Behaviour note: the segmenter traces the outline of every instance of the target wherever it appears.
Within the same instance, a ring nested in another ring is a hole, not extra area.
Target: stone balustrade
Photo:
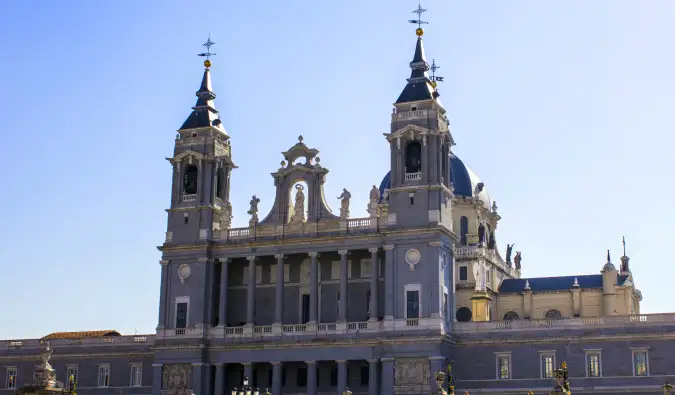
[[[443,318],[419,318],[415,319],[405,319],[377,321],[324,323],[314,324],[293,324],[275,325],[198,328],[188,330],[182,329],[159,329],[156,336],[165,338],[182,337],[207,337],[211,339],[226,338],[259,338],[294,337],[303,336],[312,337],[336,334],[375,333],[396,331],[396,332],[428,330],[436,330],[440,333],[448,333]]]
[[[291,235],[295,234],[302,235],[327,233],[331,234],[337,232],[361,232],[370,230],[377,231],[381,225],[377,218],[358,218],[343,220],[335,220],[312,222],[307,222],[300,224],[274,225],[260,225],[253,227],[247,227],[228,229],[213,232],[213,240],[234,240],[254,238],[275,237],[281,235]]]
[[[648,314],[621,316],[591,317],[584,317],[560,319],[522,320],[478,322],[472,322],[454,323],[453,333],[475,333],[509,331],[529,331],[559,329],[589,329],[619,327],[623,327],[631,325],[636,326],[657,326],[670,323],[675,324],[675,314],[671,313],[665,314]]]
[[[135,335],[133,336],[110,336],[93,338],[71,339],[57,339],[47,340],[52,347],[67,346],[93,346],[108,345],[112,346],[140,344],[152,344],[156,335]],[[4,341],[4,348],[13,349],[35,348],[37,349],[42,347],[48,342],[38,339],[22,339],[18,340],[12,340]]]
[[[509,267],[507,263],[503,261],[503,260],[495,250],[491,250],[484,247],[470,246],[456,248],[455,257],[457,259],[476,259],[482,257],[487,259],[512,277],[519,278],[519,274],[514,267]]]

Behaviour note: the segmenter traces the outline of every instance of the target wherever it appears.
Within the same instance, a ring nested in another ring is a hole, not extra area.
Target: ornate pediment
[[[172,163],[179,162],[185,159],[186,158],[190,159],[191,158],[197,160],[201,160],[205,158],[206,157],[205,155],[195,151],[191,150],[188,150],[184,151],[172,158],[165,158]]]
[[[384,134],[387,138],[389,140],[396,138],[408,137],[412,136],[414,138],[415,135],[424,134],[430,134],[431,130],[427,128],[412,124],[408,124],[403,127],[398,129],[390,134]]]
[[[317,149],[312,149],[307,146],[303,143],[303,137],[299,136],[296,144],[286,151],[282,153],[286,161],[290,164],[294,163],[297,159],[302,158],[306,158],[305,165],[311,165],[312,160],[320,153]]]

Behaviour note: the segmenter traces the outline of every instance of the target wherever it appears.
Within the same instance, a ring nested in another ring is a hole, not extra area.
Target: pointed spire
[[[207,52],[198,54],[198,56],[208,57],[204,62],[205,68],[199,90],[196,92],[197,100],[193,110],[179,130],[193,129],[207,127],[211,126],[225,132],[223,128],[216,109],[214,101],[216,96],[212,89],[210,70],[211,64],[210,57],[216,54],[209,52],[211,46],[215,44],[209,38],[203,46],[207,48]]]
[[[395,104],[435,99],[437,96],[432,81],[429,77],[428,72],[431,68],[426,60],[422,36],[424,35],[424,31],[421,27],[422,24],[427,24],[428,22],[422,20],[421,15],[427,11],[420,6],[413,12],[418,14],[418,19],[408,21],[411,23],[418,24],[418,28],[416,30],[417,40],[413,58],[410,64],[411,74],[408,83],[400,95]]]
[[[607,250],[607,261],[604,266],[603,268],[603,272],[606,271],[610,271],[608,270],[614,271],[616,270],[613,264],[611,263],[610,250]]]

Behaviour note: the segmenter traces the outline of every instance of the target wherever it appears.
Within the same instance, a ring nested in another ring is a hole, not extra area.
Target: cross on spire
[[[418,18],[413,20],[409,20],[409,23],[416,24],[418,25],[418,29],[421,29],[421,25],[424,24],[428,24],[428,22],[422,20],[421,18],[422,14],[426,12],[427,10],[422,8],[420,3],[418,3],[418,8],[413,11],[413,13],[417,14]]]
[[[444,77],[440,76],[436,76],[435,72],[441,67],[435,63],[435,59],[432,59],[432,64],[430,68],[430,69],[432,72],[431,81],[436,82],[442,82],[444,81]]]
[[[210,33],[209,36],[206,42],[201,45],[206,48],[206,52],[200,53],[197,55],[201,57],[206,57],[206,59],[204,62],[205,67],[209,68],[211,66],[210,57],[210,56],[214,56],[217,54],[215,53],[211,53],[210,50],[211,46],[215,45],[216,43],[212,41],[211,42]]]

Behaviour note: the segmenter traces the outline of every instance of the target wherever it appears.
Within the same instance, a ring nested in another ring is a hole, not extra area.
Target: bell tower
[[[177,132],[173,157],[166,159],[173,165],[173,174],[171,198],[171,206],[168,210],[168,223],[165,242],[176,244],[192,244],[209,239],[213,231],[229,228],[232,216],[232,209],[229,200],[231,170],[237,168],[231,158],[230,138],[223,126],[214,103],[216,96],[212,89],[210,70],[211,64],[209,57],[216,54],[208,52],[213,43],[210,39],[204,45],[208,51],[198,55],[208,57],[204,62],[205,69],[199,89],[196,93],[197,101],[190,114]]]
[[[411,73],[402,92],[394,104],[390,133],[384,135],[390,144],[391,158],[391,167],[387,195],[389,207],[388,224],[397,227],[417,227],[442,224],[452,230],[452,215],[450,202],[453,195],[450,173],[449,155],[454,144],[445,110],[440,101],[437,84],[444,79],[435,75],[438,66],[433,61],[431,67],[426,60],[423,42],[424,31],[420,25],[428,23],[420,19],[425,10],[420,7],[414,11],[418,15],[418,19],[409,21],[418,25],[416,31],[417,39],[413,59],[410,64]]]

